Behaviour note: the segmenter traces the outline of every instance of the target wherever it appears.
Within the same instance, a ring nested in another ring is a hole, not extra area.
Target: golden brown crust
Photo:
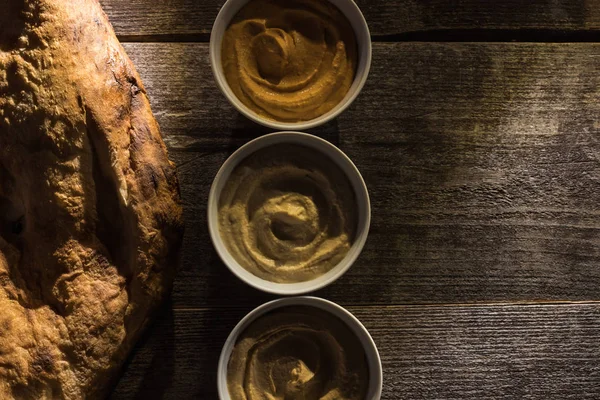
[[[7,12],[0,14],[0,398],[72,399],[101,397],[154,310],[170,289],[177,250],[181,238],[182,220],[176,173],[167,153],[139,76],[115,36],[97,0],[8,0]]]

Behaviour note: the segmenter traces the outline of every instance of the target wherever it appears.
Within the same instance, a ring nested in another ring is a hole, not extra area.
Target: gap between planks
[[[446,303],[428,303],[420,304],[414,303],[382,304],[352,304],[340,303],[344,308],[348,307],[353,308],[404,308],[408,309],[423,308],[472,308],[495,307],[520,307],[555,306],[581,306],[600,305],[600,300],[566,301],[556,300],[558,301],[549,301],[543,300],[541,301],[506,301],[500,302]],[[193,312],[199,312],[218,309],[228,309],[235,310],[244,309],[248,308],[244,306],[216,305],[209,307],[173,307],[172,311]]]
[[[439,29],[441,30],[418,31],[384,35],[372,35],[372,42],[394,43],[399,42],[469,42],[473,43],[502,42],[537,43],[600,43],[600,30],[564,30],[542,29]],[[183,34],[122,35],[116,35],[120,42],[125,43],[133,42],[150,43],[208,43],[210,39],[210,32],[205,33]]]

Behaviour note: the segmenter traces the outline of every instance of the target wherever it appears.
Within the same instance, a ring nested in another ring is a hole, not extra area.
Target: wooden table
[[[372,200],[373,222],[369,239],[359,261],[338,282],[314,294],[335,301],[351,310],[369,329],[380,350],[384,373],[384,399],[600,399],[600,43],[600,2],[596,0],[358,0],[374,35],[372,75],[358,99],[340,118],[311,132],[335,143],[354,160],[367,182]],[[217,170],[230,153],[250,139],[270,131],[239,116],[214,85],[208,58],[208,40],[212,23],[224,0],[102,0],[103,6],[143,79],[172,158],[177,164],[185,210],[186,231],[181,264],[171,300],[138,345],[113,393],[112,399],[216,399],[216,364],[221,347],[233,326],[251,309],[272,298],[244,285],[223,266],[212,247],[206,227],[207,192]]]

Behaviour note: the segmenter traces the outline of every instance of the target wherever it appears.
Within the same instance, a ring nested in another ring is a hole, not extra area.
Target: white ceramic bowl
[[[365,19],[358,6],[351,0],[328,0],[334,5],[346,16],[354,30],[358,47],[358,63],[354,81],[345,97],[338,105],[328,112],[313,120],[292,123],[280,122],[267,119],[259,115],[243,104],[232,91],[228,84],[223,71],[221,53],[223,34],[233,18],[243,6],[251,0],[227,0],[221,9],[215,21],[211,32],[210,43],[210,58],[212,70],[218,87],[233,106],[237,108],[239,112],[255,122],[268,127],[281,130],[306,130],[326,123],[335,118],[351,105],[362,89],[367,79],[370,69],[372,54],[371,41],[369,29]]]
[[[375,343],[367,330],[355,316],[342,307],[330,301],[315,297],[294,297],[274,300],[258,307],[246,315],[234,328],[228,337],[222,349],[218,365],[217,378],[219,400],[230,400],[227,385],[227,370],[229,359],[240,334],[255,320],[265,314],[278,308],[290,306],[307,306],[314,307],[329,313],[338,318],[352,330],[362,344],[366,357],[369,370],[369,383],[366,400],[379,400],[382,392],[383,375],[380,357]]]
[[[371,220],[370,201],[366,185],[357,168],[345,154],[332,144],[321,138],[308,134],[297,132],[278,132],[262,136],[247,143],[234,152],[225,162],[217,173],[210,190],[208,201],[208,222],[209,232],[215,248],[220,257],[227,267],[239,278],[251,286],[269,293],[284,295],[295,295],[302,294],[317,290],[332,283],[346,272],[358,257],[363,248],[367,238]],[[253,274],[241,266],[230,253],[223,241],[219,231],[218,204],[221,192],[231,173],[240,162],[256,151],[269,146],[282,143],[301,145],[314,149],[328,157],[339,166],[346,175],[355,193],[357,208],[357,228],[354,242],[345,257],[333,268],[323,275],[309,281],[294,283],[278,283],[265,280]]]

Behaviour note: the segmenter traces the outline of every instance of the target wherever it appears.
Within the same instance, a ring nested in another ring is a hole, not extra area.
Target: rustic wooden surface
[[[600,310],[598,304],[573,305],[428,306],[349,307],[350,311],[363,321],[380,349],[384,375],[384,399],[558,399],[597,400],[600,393],[598,385],[600,350],[598,343],[598,325]],[[239,309],[166,310],[153,329],[143,340],[116,389],[113,399],[217,399],[215,369],[223,339],[251,306]]]
[[[483,0],[357,0],[374,36],[402,35],[435,31],[453,37],[455,30],[520,30],[524,29],[554,31],[558,30],[596,32],[600,29],[600,0],[505,0],[501,1]],[[208,38],[215,18],[225,0],[100,0],[118,35],[129,40],[135,39],[154,40],[161,36],[171,35],[171,38],[191,40]],[[471,35],[471,40],[478,40],[478,35]],[[476,32],[481,35],[490,32]],[[427,38],[423,34],[417,38]],[[553,32],[543,32],[547,35]]]
[[[600,44],[553,44],[375,43],[372,76],[355,104],[333,123],[312,131],[334,142],[352,158],[364,176],[371,195],[373,220],[369,239],[360,259],[342,279],[317,294],[345,304],[434,303],[598,299],[600,284],[600,209]],[[223,162],[234,149],[264,131],[238,115],[212,82],[207,43],[129,43],[124,46],[141,72],[173,159],[178,163],[187,225],[180,272],[172,298],[176,307],[199,307],[244,304],[260,295],[228,273],[212,248],[206,225],[206,204],[211,181]]]
[[[370,330],[379,348],[385,370],[383,399],[600,399],[600,100],[600,44],[596,44],[600,26],[600,3],[596,0],[483,1],[471,0],[358,0],[374,34],[373,65],[369,81],[353,106],[338,119],[311,132],[334,142],[354,160],[366,180],[372,200],[373,221],[369,240],[358,262],[337,283],[315,294],[347,306]],[[216,364],[221,347],[234,324],[254,307],[272,298],[245,286],[227,271],[212,248],[206,226],[206,202],[210,184],[221,163],[241,144],[270,130],[249,122],[230,106],[213,83],[208,58],[208,32],[223,0],[194,1],[100,0],[142,77],[173,160],[177,163],[185,209],[186,233],[180,269],[171,301],[136,348],[111,399],[216,399]]]

